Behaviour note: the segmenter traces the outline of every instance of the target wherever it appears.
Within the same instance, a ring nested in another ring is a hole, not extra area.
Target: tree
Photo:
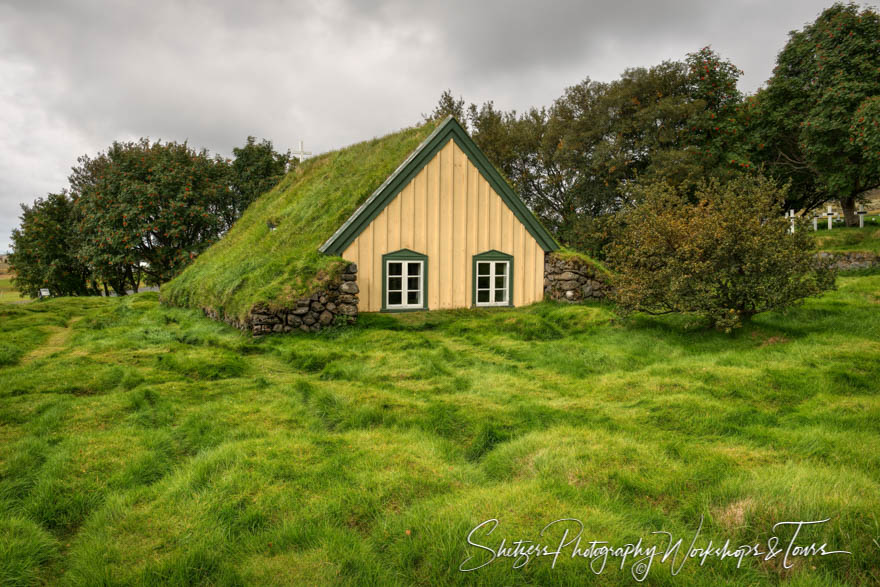
[[[636,188],[640,183],[662,181],[693,194],[698,184],[709,176],[727,181],[752,168],[740,154],[742,96],[735,88],[742,71],[706,47],[688,56],[686,62],[668,61],[654,67],[627,69],[619,79],[605,85],[588,80],[567,90],[553,105],[550,124],[558,138],[558,160],[570,179],[566,197],[568,209],[556,210],[564,218],[557,233],[565,242],[601,258],[605,248],[621,225],[611,214],[636,202],[639,192]]]
[[[227,230],[241,215],[248,206],[261,195],[275,186],[284,176],[290,167],[296,166],[296,159],[291,156],[290,151],[283,153],[276,152],[271,141],[263,140],[257,143],[254,137],[249,136],[245,145],[233,149],[234,158],[229,166],[230,200],[216,212],[223,218],[223,229]]]
[[[651,68],[627,69],[619,79],[605,84],[588,79],[566,89],[550,108],[532,108],[522,114],[497,110],[492,102],[467,107],[468,121],[472,137],[490,159],[511,181],[526,203],[562,241],[600,257],[618,223],[609,215],[634,202],[638,182],[662,180],[673,185],[686,185],[691,194],[705,176],[727,180],[753,167],[742,153],[742,126],[748,122],[742,112],[742,97],[735,85],[742,71],[707,47],[687,56],[687,62],[668,61]],[[444,91],[432,116],[438,119],[451,113],[461,120],[464,101]]]
[[[97,294],[97,286],[91,279],[90,269],[77,258],[78,236],[74,227],[77,223],[77,213],[73,200],[65,193],[48,195],[44,198],[39,198],[30,206],[22,205],[21,225],[12,232],[13,251],[9,259],[11,269],[15,273],[14,284],[19,291],[31,297],[37,297],[40,288],[46,288],[56,296]]]
[[[789,222],[779,212],[786,193],[770,179],[743,176],[726,183],[712,180],[697,190],[698,203],[692,204],[683,190],[661,182],[644,187],[644,202],[626,213],[626,227],[611,248],[609,260],[616,272],[614,297],[624,310],[660,314],[676,312],[701,314],[716,328],[728,331],[738,327],[760,312],[786,308],[806,297],[816,295],[834,286],[834,275],[826,263],[817,260],[814,240],[809,235],[806,218],[799,222],[793,234],[789,232]]]
[[[875,163],[876,153],[869,145],[877,143],[880,129],[870,121],[876,119],[876,108],[873,101],[880,93],[880,15],[872,9],[859,10],[857,6],[838,3],[822,12],[815,22],[798,31],[791,31],[788,42],[777,58],[777,65],[767,87],[756,94],[751,107],[758,121],[754,140],[756,149],[771,173],[780,178],[790,178],[804,209],[809,209],[829,199],[839,199],[848,225],[857,224],[855,209],[861,194],[880,185],[880,171]]]
[[[466,119],[465,110],[465,104],[462,98],[456,100],[453,95],[451,90],[448,89],[443,91],[437,105],[430,115],[422,115],[425,121],[440,121],[451,115],[457,119],[460,123],[465,124]]]
[[[70,178],[71,191],[75,196],[79,219],[77,227],[82,236],[79,259],[91,267],[96,276],[110,284],[118,295],[124,295],[127,288],[137,289],[142,271],[150,283],[160,284],[170,279],[218,237],[224,225],[222,217],[215,212],[220,205],[230,201],[227,168],[223,160],[211,159],[205,150],[197,152],[185,144],[153,142],[142,138],[139,142],[116,143],[95,158],[81,157]]]

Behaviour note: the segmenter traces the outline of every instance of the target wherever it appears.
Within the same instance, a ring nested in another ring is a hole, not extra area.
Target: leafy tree
[[[679,148],[690,155],[691,172],[679,174],[680,180],[669,182],[675,185],[687,185],[692,189],[707,178],[715,178],[721,181],[731,180],[741,173],[755,172],[755,166],[748,158],[749,150],[745,140],[751,121],[741,93],[737,88],[737,82],[743,72],[728,60],[723,59],[709,47],[705,47],[694,53],[688,54],[686,61],[688,72],[688,99],[695,107],[687,120],[688,133],[682,137]],[[663,177],[662,170],[673,167],[659,157],[656,162],[657,171],[646,180]]]
[[[223,219],[215,211],[219,203],[229,202],[226,162],[209,158],[206,151],[197,152],[184,144],[141,141],[115,144],[95,158],[81,157],[70,178],[79,214],[78,230],[83,234],[78,256],[103,280],[121,296],[129,286],[137,290],[141,270],[149,282],[158,284],[170,279],[217,238],[223,226]]]
[[[255,137],[249,136],[245,145],[233,149],[234,158],[229,166],[230,200],[216,210],[223,220],[223,230],[228,229],[241,215],[248,206],[261,195],[273,188],[296,163],[296,159],[291,156],[290,151],[283,153],[276,152],[271,141],[263,140],[257,143]]]
[[[562,241],[600,257],[620,222],[607,216],[634,202],[637,183],[662,180],[673,185],[685,185],[692,192],[704,177],[727,179],[754,168],[744,157],[740,146],[744,119],[741,94],[735,89],[740,70],[707,47],[689,55],[686,62],[667,61],[655,67],[629,69],[617,80],[605,84],[588,79],[567,89],[550,108],[533,108],[521,114],[496,110],[492,102],[468,106],[468,122],[475,141],[512,182],[524,200]],[[434,111],[436,118],[452,112],[460,118],[463,104],[446,91]]]
[[[698,204],[692,204],[683,190],[661,182],[644,187],[644,202],[626,213],[626,226],[610,251],[610,264],[617,272],[615,298],[623,309],[658,314],[677,312],[700,314],[717,328],[729,331],[763,311],[786,308],[806,297],[818,294],[834,286],[834,273],[816,258],[815,245],[803,219],[793,234],[789,233],[789,222],[778,213],[786,191],[779,189],[771,179],[743,176],[726,183],[712,180],[697,190]]]
[[[422,115],[426,121],[435,120],[442,120],[451,115],[457,119],[460,123],[465,124],[466,118],[465,104],[463,98],[455,99],[450,89],[443,91],[437,105],[429,115]]]
[[[78,236],[76,231],[77,213],[73,200],[65,193],[48,195],[44,198],[39,198],[30,206],[22,205],[21,226],[13,230],[12,237],[13,251],[9,260],[11,268],[15,275],[13,283],[19,291],[32,297],[37,297],[40,288],[48,288],[53,295],[83,295],[97,293],[96,285],[91,281],[90,269],[77,258]]]
[[[815,22],[798,31],[791,32],[788,43],[778,56],[777,65],[767,87],[756,95],[751,106],[757,120],[755,136],[756,151],[774,176],[790,179],[803,207],[809,209],[828,199],[839,199],[848,225],[857,223],[855,208],[860,196],[868,190],[880,186],[880,174],[871,145],[879,142],[874,101],[880,92],[880,15],[872,9],[859,10],[857,6],[838,3],[822,12]]]
[[[880,96],[875,96],[862,101],[853,118],[853,123],[850,128],[851,140],[857,148],[861,148],[865,175],[880,176],[880,127]]]

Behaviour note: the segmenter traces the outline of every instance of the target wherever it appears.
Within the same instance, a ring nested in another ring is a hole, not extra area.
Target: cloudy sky
[[[494,101],[499,108],[520,110],[551,103],[565,88],[587,77],[608,82],[628,67],[654,65],[709,45],[745,71],[740,88],[750,93],[765,82],[789,31],[813,20],[832,0],[701,0],[527,1],[361,2],[338,0],[293,1],[87,0],[0,0],[0,252],[10,249],[10,231],[18,224],[19,204],[65,187],[71,166],[79,155],[97,153],[113,141],[142,137],[182,141],[226,155],[249,135],[271,139],[279,150],[296,147],[302,139],[307,150],[321,152],[412,125],[432,109],[443,89],[450,88],[468,102]]]

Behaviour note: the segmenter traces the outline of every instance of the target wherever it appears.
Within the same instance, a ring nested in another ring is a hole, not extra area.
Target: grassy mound
[[[610,277],[611,271],[601,262],[583,253],[569,248],[565,247],[553,253],[556,257],[565,260],[572,260],[584,263],[590,266],[596,270],[596,273],[602,276]]]
[[[244,318],[252,306],[261,302],[273,307],[282,307],[315,289],[342,266],[342,259],[321,254],[317,249],[384,181],[433,130],[435,124],[426,124],[358,144],[311,159],[287,175],[274,189],[260,197],[224,237],[206,251],[174,280],[162,286],[161,298],[175,305],[189,307],[211,307],[228,315]]]
[[[880,253],[880,229],[872,223],[868,224],[863,228],[851,227],[836,227],[830,231],[824,228],[821,220],[819,226],[820,230],[811,233],[817,242],[817,247],[821,250],[832,252],[845,252],[856,251]]]

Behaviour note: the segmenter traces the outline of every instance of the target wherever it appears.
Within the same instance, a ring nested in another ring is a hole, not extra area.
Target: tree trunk
[[[856,213],[856,201],[855,196],[850,196],[839,201],[844,214],[845,224],[847,226],[858,226],[858,217]]]
[[[130,283],[132,287],[133,293],[138,293],[139,277],[136,279],[131,265],[126,266],[126,272],[127,278]]]

